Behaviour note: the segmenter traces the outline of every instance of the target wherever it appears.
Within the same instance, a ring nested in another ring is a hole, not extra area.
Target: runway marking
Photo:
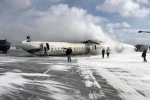
[[[78,64],[78,68],[77,69],[81,76],[82,78],[83,76],[83,82],[85,83],[85,87],[87,88],[90,93],[88,93],[89,99],[93,100],[101,98],[105,98],[105,95],[101,88],[101,87],[94,76],[93,73],[91,66],[95,66],[91,64],[90,66],[89,64],[87,65],[84,64],[88,62],[87,61],[85,62],[86,61],[83,62],[79,60],[77,66]]]
[[[48,73],[51,69],[49,69],[42,74],[44,74]]]

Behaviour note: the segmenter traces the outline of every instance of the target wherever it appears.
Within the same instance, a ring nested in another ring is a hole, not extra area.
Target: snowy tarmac
[[[147,63],[143,62],[143,58],[141,56],[141,52],[135,52],[115,54],[111,54],[109,58],[102,59],[101,56],[93,56],[89,57],[81,56],[72,56],[72,62],[70,63],[67,62],[66,57],[35,57],[19,50],[10,50],[7,55],[1,54],[0,55],[0,100],[150,100],[150,53],[147,53]]]

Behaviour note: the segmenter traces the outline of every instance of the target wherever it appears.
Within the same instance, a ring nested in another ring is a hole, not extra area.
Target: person
[[[44,56],[45,56],[49,55],[47,53],[47,49],[44,45]]]
[[[88,46],[86,49],[86,56],[89,56],[90,58],[90,52],[91,50]]]
[[[146,57],[146,49],[144,49],[142,55],[142,56],[144,60],[143,62],[147,62]]]
[[[104,58],[105,50],[104,48],[102,51],[102,58]]]
[[[69,63],[70,61],[71,63],[71,57],[72,51],[71,47],[67,49],[66,52],[67,58]]]
[[[107,55],[107,58],[109,58],[109,56],[111,49],[110,51],[109,46],[106,51]]]

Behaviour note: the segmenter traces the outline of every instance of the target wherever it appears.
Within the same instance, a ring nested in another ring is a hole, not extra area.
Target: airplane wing
[[[87,41],[79,42],[82,43],[86,43],[99,44],[103,42],[100,41],[88,40]]]
[[[142,33],[142,31],[138,31],[138,33]]]
[[[138,31],[138,33],[150,33],[150,31]]]
[[[62,49],[68,49],[63,47],[62,47]]]

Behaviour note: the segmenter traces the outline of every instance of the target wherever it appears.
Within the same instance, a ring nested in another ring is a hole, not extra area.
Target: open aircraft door
[[[40,54],[44,54],[44,47],[46,47],[47,51],[50,50],[49,44],[47,43],[42,43],[40,46],[41,50]]]
[[[44,47],[46,47],[46,45],[47,44],[43,43],[41,44],[40,45],[41,52],[39,53],[42,55],[44,55]]]
[[[92,50],[96,50],[97,49],[97,45],[92,45]]]
[[[40,44],[40,52],[41,50],[40,54],[44,54],[44,48],[43,44]]]
[[[46,43],[46,46],[47,50],[50,50],[49,43]]]

